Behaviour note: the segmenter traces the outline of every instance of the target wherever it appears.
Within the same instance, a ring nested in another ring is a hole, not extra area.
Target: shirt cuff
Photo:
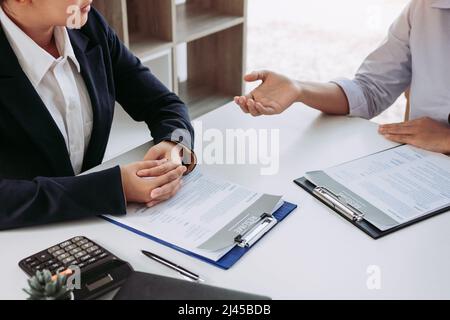
[[[197,164],[197,157],[194,151],[187,148],[183,145],[183,165],[187,167],[186,175],[190,173],[196,168]]]
[[[367,119],[371,118],[370,117],[367,102],[363,91],[360,86],[353,81],[348,79],[342,78],[337,79],[330,81],[336,84],[341,87],[347,97],[349,105],[349,111],[350,109],[349,115],[353,117],[359,117]]]

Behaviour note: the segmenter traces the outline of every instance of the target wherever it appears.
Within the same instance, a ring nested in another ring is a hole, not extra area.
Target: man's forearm
[[[328,114],[339,115],[345,115],[349,114],[349,103],[347,97],[342,89],[337,84],[331,83],[298,82],[299,88],[299,102],[303,103],[311,107]]]

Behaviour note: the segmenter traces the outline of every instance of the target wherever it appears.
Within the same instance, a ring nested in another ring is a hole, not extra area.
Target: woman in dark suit
[[[182,175],[189,171],[189,166],[182,165],[177,152],[172,152],[174,148],[183,149],[185,154],[191,154],[193,130],[184,103],[164,86],[123,44],[101,15],[91,7],[92,0],[0,0],[0,198],[0,229],[5,229],[93,216],[103,213],[121,215],[126,214],[126,202],[137,202],[152,206],[173,196],[179,189]],[[133,119],[147,123],[156,143],[143,161],[83,176],[75,176],[100,164],[103,159],[111,127],[115,102],[120,103]],[[79,25],[75,30],[66,27],[74,11]],[[184,132],[178,139],[173,132]]]

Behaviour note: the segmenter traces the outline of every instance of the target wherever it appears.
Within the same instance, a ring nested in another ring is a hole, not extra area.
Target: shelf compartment
[[[229,28],[240,24],[244,23],[243,11],[237,10],[242,7],[243,2],[239,1],[242,6],[233,6],[234,10],[229,10],[229,8],[223,5],[221,0],[197,1],[199,0],[187,0],[186,3],[176,5],[176,42],[178,43],[189,42]],[[230,5],[233,0],[227,0],[230,1]]]
[[[135,55],[141,59],[153,54],[161,52],[166,50],[172,48],[172,43],[146,35],[140,34],[134,34],[130,39],[130,46],[129,44],[130,49]]]
[[[244,39],[243,30],[244,26],[241,24],[234,27],[187,43],[187,79],[179,82],[178,86],[180,97],[187,103],[192,117],[195,118],[219,107],[232,100],[234,96],[243,94],[243,83],[242,76],[244,68],[244,63],[242,58],[243,52],[243,43]],[[179,70],[180,75],[183,71]]]
[[[171,1],[163,0],[126,0],[128,22],[127,22],[129,37],[129,47],[137,56],[141,58],[167,49],[171,47],[173,43],[172,5]]]
[[[189,112],[191,119],[195,119],[216,109],[224,105],[232,100],[234,96],[218,92],[215,88],[202,84],[194,83],[186,81],[179,84],[179,94],[181,99],[187,104],[189,108]]]

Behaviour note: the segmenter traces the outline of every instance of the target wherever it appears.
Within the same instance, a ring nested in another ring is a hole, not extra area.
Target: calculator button
[[[54,263],[48,266],[49,270],[53,272],[54,271],[59,268],[62,267],[62,264],[57,262],[55,263]]]
[[[81,246],[89,242],[88,240],[84,239],[82,240],[77,242],[76,244],[79,246]]]
[[[79,263],[76,265],[81,269],[87,266],[87,263],[83,262]]]
[[[86,255],[80,258],[81,262],[84,262],[90,259],[91,257],[92,259],[92,256],[88,254],[89,255]]]
[[[69,257],[70,255],[69,253],[66,253],[62,254],[57,257],[57,259],[61,261]]]
[[[81,246],[82,249],[86,249],[92,247],[94,244],[90,242],[91,243],[87,243]]]
[[[76,243],[83,240],[85,238],[83,237],[74,237],[74,238],[70,240],[74,243]]]
[[[40,264],[40,262],[36,260],[33,261],[28,264],[28,266],[31,268],[33,268]]]
[[[104,258],[110,255],[107,254],[109,253],[104,252],[106,253],[103,253],[97,257],[99,260]]]
[[[47,268],[47,266],[44,262],[43,264],[41,264],[33,268],[34,271],[41,271]]]
[[[103,253],[104,251],[101,249],[99,249],[91,253],[92,256],[97,256]]]
[[[65,250],[61,250],[63,249],[53,252],[53,256],[56,257],[57,257],[65,253]]]
[[[80,248],[76,248],[74,249],[69,252],[73,255],[74,255],[79,252],[83,250]]]
[[[41,262],[45,262],[51,259],[52,257],[48,254],[44,252],[43,252],[39,254],[35,257]]]
[[[23,261],[27,264],[32,263],[30,262],[34,261],[34,258],[32,257],[30,257],[26,259]]]
[[[86,250],[89,254],[90,253],[98,249],[99,249],[99,247],[95,245],[90,247]]]
[[[97,258],[94,257],[90,259],[87,261],[87,264],[91,264],[97,261]]]
[[[77,248],[77,246],[73,244],[70,245],[64,248],[66,251],[70,251]]]
[[[74,255],[77,259],[78,258],[82,257],[87,254],[87,252],[85,251],[81,251],[77,253]]]
[[[74,260],[75,262],[75,258],[72,256],[71,256],[67,258],[63,260],[62,259],[62,263],[65,265],[72,263]]]
[[[64,248],[72,244],[72,242],[70,241],[66,241],[62,243],[59,245],[61,248]]]
[[[47,265],[51,265],[57,262],[55,259],[49,259],[51,260],[47,260],[46,263]]]
[[[59,246],[54,246],[52,247],[47,250],[48,252],[48,253],[52,254],[57,251],[61,249]]]

